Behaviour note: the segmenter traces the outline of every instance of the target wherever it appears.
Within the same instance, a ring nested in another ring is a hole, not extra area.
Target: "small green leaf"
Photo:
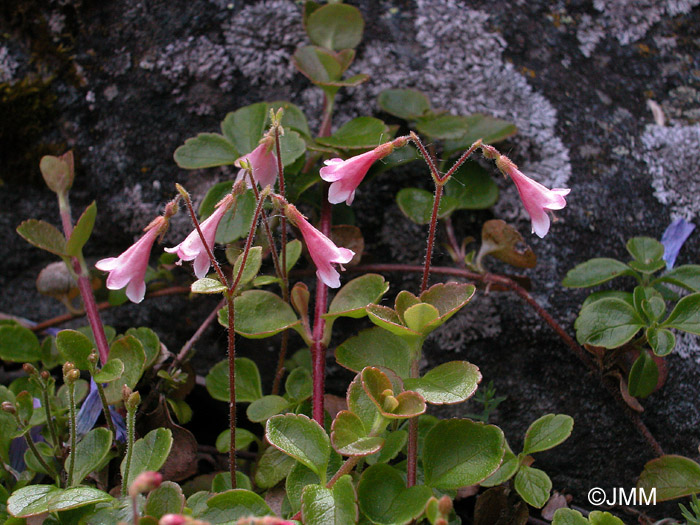
[[[71,451],[66,459],[65,470],[69,472],[73,457],[77,457],[73,471],[73,486],[79,485],[85,477],[101,466],[108,454],[112,444],[112,432],[105,428],[95,428],[86,434],[78,443],[75,451]]]
[[[251,402],[262,397],[262,391],[260,374],[255,362],[247,358],[235,358],[236,402]],[[229,403],[230,397],[228,368],[229,364],[227,359],[216,364],[207,375],[205,379],[206,388],[211,396],[215,399]]]
[[[251,281],[259,272],[262,262],[262,246],[254,246],[249,251],[244,268],[237,286],[242,286]],[[236,260],[233,271],[234,278],[238,277],[242,263],[244,254],[241,254]]]
[[[92,377],[98,383],[109,383],[118,379],[121,377],[124,371],[124,364],[119,358],[114,358],[107,361],[103,367]]]
[[[482,377],[478,367],[465,361],[453,361],[436,366],[422,377],[417,379],[408,378],[404,379],[405,388],[418,392],[429,404],[451,404],[460,403],[470,398],[476,391]]]
[[[382,423],[385,427],[388,421],[383,418],[378,409],[375,403],[369,396],[365,390],[362,379],[362,374],[359,372],[349,386],[347,392],[347,405],[349,410],[360,418],[363,424],[365,429],[381,428]]]
[[[442,490],[449,490],[479,483],[497,470],[505,453],[505,439],[502,431],[497,427],[464,419],[452,419],[439,422],[429,431],[425,439],[422,457],[426,485]]]
[[[590,525],[590,523],[580,512],[567,508],[559,508],[554,514],[552,525]]]
[[[271,445],[300,462],[312,470],[325,482],[326,469],[330,456],[330,441],[324,429],[315,421],[303,415],[286,414],[272,417],[268,421],[266,427],[266,438]]]
[[[355,48],[361,41],[364,28],[364,21],[360,12],[356,7],[346,4],[337,4],[333,3],[322,6],[311,13],[306,22],[306,28],[309,38],[313,44],[335,51],[350,48]]]
[[[660,326],[670,328],[674,328],[700,336],[700,293],[694,293],[684,297],[678,302],[669,316]]]
[[[654,283],[659,282],[667,282],[684,288],[693,292],[700,292],[700,265],[683,265],[672,270],[654,281]]]
[[[338,364],[353,371],[358,372],[368,366],[390,369],[402,378],[407,378],[410,373],[411,347],[405,340],[378,326],[362,331],[357,335],[346,340],[336,349],[335,353]]]
[[[262,497],[249,490],[241,489],[232,489],[232,490],[217,494],[207,500],[207,510],[197,518],[213,525],[218,524],[234,525],[239,519],[252,516],[259,517],[267,515],[273,515],[273,513]]]
[[[366,307],[367,315],[373,323],[382,328],[400,337],[409,342],[413,342],[422,339],[422,335],[404,326],[401,320],[398,316],[395,311],[385,306],[371,304]]]
[[[602,291],[594,292],[588,295],[584,301],[581,306],[582,309],[590,304],[597,301],[601,299],[610,298],[616,298],[622,300],[627,303],[631,306],[634,306],[633,295],[631,292],[627,292],[614,290],[606,290]]]
[[[646,329],[646,338],[654,353],[659,356],[666,356],[672,352],[676,344],[675,336],[670,330],[651,327]]]
[[[430,115],[419,119],[416,123],[416,129],[421,133],[435,139],[458,139],[467,133],[469,126],[469,122],[467,118],[446,113],[436,115]]]
[[[357,488],[357,492],[360,509],[375,524],[388,525],[405,524],[421,515],[428,500],[432,495],[431,489],[423,485],[418,485],[408,488],[399,472],[391,466],[384,464],[377,464],[370,467],[363,472]]]
[[[120,378],[110,383],[105,389],[105,394],[109,403],[111,404],[119,402],[123,385],[127,385],[132,389],[135,387],[142,375],[146,357],[141,343],[136,337],[128,335],[120,337],[111,344],[107,360],[118,359],[124,363],[124,371]]]
[[[311,373],[305,368],[299,367],[292,370],[286,380],[285,385],[285,392],[297,402],[303,401],[311,397],[313,388]]]
[[[151,329],[147,327],[139,327],[137,328],[129,328],[125,333],[125,335],[134,337],[140,341],[146,356],[146,361],[144,365],[144,369],[148,368],[154,363],[161,353],[161,344],[158,335]]]
[[[178,484],[170,481],[165,481],[158,487],[149,493],[146,502],[144,509],[144,514],[160,519],[164,514],[180,514],[184,508],[185,500],[182,490]]]
[[[431,219],[434,196],[432,192],[416,188],[404,188],[397,193],[396,198],[397,204],[402,212],[413,222],[420,225],[428,224]],[[443,199],[441,201],[438,213],[438,218],[444,218],[454,211],[453,201]]]
[[[642,310],[652,322],[660,320],[666,312],[666,305],[664,300],[660,297],[651,297],[651,298],[642,302]]]
[[[232,489],[231,477],[230,472],[221,472],[214,477],[211,488],[212,492],[219,493],[227,491]],[[249,478],[242,472],[236,470],[236,487],[239,489],[252,490],[252,484]]]
[[[430,328],[434,321],[438,320],[440,315],[436,307],[426,303],[419,303],[412,306],[404,312],[404,321],[407,327],[426,336],[431,332]]]
[[[480,483],[481,486],[488,487],[493,487],[504,483],[514,476],[520,467],[520,463],[517,456],[512,451],[507,442],[505,444],[505,453],[501,464],[498,469],[491,475]]]
[[[255,473],[255,483],[259,488],[264,489],[273,487],[287,476],[290,471],[295,464],[295,459],[289,456],[283,452],[273,447],[267,447],[264,452],[258,463],[257,469]]]
[[[304,139],[296,131],[286,130],[284,135],[280,137],[280,150],[283,167],[292,166],[297,159],[300,159],[305,152],[307,147]]]
[[[632,339],[645,324],[639,315],[629,303],[615,298],[606,298],[597,301],[583,308],[575,322],[578,343],[611,348],[615,348],[621,346]]]
[[[591,525],[624,525],[624,522],[610,513],[601,511],[592,511],[588,517]]]
[[[82,486],[66,489],[52,494],[48,502],[48,508],[49,512],[64,512],[73,509],[104,502],[110,502],[115,499],[105,492],[92,487]]]
[[[571,288],[583,288],[595,286],[624,275],[634,276],[635,272],[627,265],[617,260],[609,258],[595,258],[578,265],[568,272],[562,283],[563,286]]]
[[[22,222],[16,230],[18,234],[31,244],[39,248],[59,256],[66,256],[66,240],[62,233],[54,226],[44,221],[31,219]]]
[[[628,378],[628,390],[631,396],[640,398],[644,398],[650,395],[655,389],[658,383],[659,371],[654,359],[650,356],[646,350],[642,350],[639,356],[635,361],[630,370]]]
[[[236,428],[235,446],[237,450],[245,450],[253,443],[259,443],[257,436],[248,430],[243,428]],[[229,452],[230,448],[230,436],[231,432],[230,429],[226,429],[217,436],[215,446],[218,451],[223,454]]]
[[[327,319],[334,319],[342,316],[356,318],[360,318],[365,316],[366,312],[365,308],[370,304],[377,303],[383,296],[389,288],[389,284],[381,275],[369,273],[351,280],[348,282],[337,292],[330,305],[327,313],[323,317]]]
[[[391,381],[383,371],[373,367],[367,367],[361,371],[362,385],[365,391],[382,415],[387,418],[394,419],[413,417],[417,416],[425,412],[426,408],[425,401],[420,395],[415,392],[407,391],[394,396],[394,388]]]
[[[662,260],[664,253],[664,247],[658,240],[648,237],[636,237],[629,240],[626,245],[628,251],[636,261],[642,265],[646,266]]]
[[[226,115],[221,125],[221,129],[224,136],[233,146],[240,156],[250,153],[258,146],[259,141],[262,137],[269,112],[267,103],[259,102],[239,109]]]
[[[332,489],[316,484],[307,486],[302,492],[302,520],[305,525],[347,525],[357,523],[358,513],[355,491],[350,475],[344,475],[337,480]]]
[[[86,336],[80,332],[66,329],[59,332],[56,336],[56,344],[59,352],[65,361],[73,363],[79,370],[89,370],[91,365],[87,358],[93,351],[95,347],[94,343]]]
[[[301,256],[303,245],[297,238],[287,243],[286,248],[286,271],[289,272],[294,266]],[[280,258],[281,261],[281,255]]]
[[[72,150],[59,157],[48,155],[42,157],[40,161],[40,170],[47,185],[54,193],[60,194],[64,193],[72,186],[74,174],[73,169],[73,157]]]
[[[52,485],[30,485],[14,491],[7,501],[7,511],[13,516],[19,518],[29,517],[48,512],[48,503],[49,497],[62,490]]]
[[[95,202],[92,202],[86,209],[78,220],[66,244],[66,254],[73,256],[77,256],[80,254],[83,247],[89,238],[93,230],[97,211]]]
[[[290,470],[285,483],[288,499],[293,512],[295,513],[301,510],[302,498],[303,489],[310,485],[320,484],[320,478],[312,471],[300,463],[296,462],[284,454],[284,457],[294,462],[294,467]],[[327,468],[326,475],[327,479],[331,478],[338,470],[342,462],[342,457],[338,454],[332,451],[331,459]],[[276,452],[280,452],[275,449]]]
[[[384,111],[390,114],[405,120],[415,120],[429,112],[431,108],[428,98],[420,91],[413,89],[390,89],[380,92],[378,99],[378,105]]]
[[[319,143],[326,146],[343,149],[358,149],[373,148],[384,142],[389,138],[388,133],[389,129],[387,125],[379,119],[372,117],[358,117],[349,121],[342,126],[332,135],[328,137],[320,137],[315,140]]]
[[[494,205],[498,199],[499,190],[490,173],[475,161],[467,161],[450,177],[445,186],[445,198],[449,199],[452,209],[487,209]]]
[[[308,78],[315,84],[324,85],[340,80],[343,71],[342,66],[335,54],[322,48],[314,46],[304,46],[297,48],[293,56],[293,61],[298,70]]]
[[[138,475],[145,471],[158,471],[164,464],[170,452],[173,442],[171,429],[161,428],[150,431],[144,438],[139,439],[134,443],[128,479],[123,481],[128,487]],[[123,480],[125,474],[124,470],[126,466],[126,456],[122,461],[120,469]]]
[[[41,359],[41,347],[37,336],[30,330],[18,324],[5,324],[0,326],[0,360],[24,363],[37,361]]]
[[[235,316],[236,323],[235,328],[237,333],[245,337],[255,339],[269,337],[289,328],[299,327],[300,323],[291,307],[276,294],[262,290],[249,290],[244,292],[234,300]],[[227,313],[227,306],[219,310],[219,323],[223,326],[228,326]]]
[[[518,471],[515,477],[514,486],[519,495],[529,504],[537,508],[542,508],[549,498],[552,485],[551,479],[544,471],[523,465]]]
[[[541,417],[531,424],[526,433],[523,448],[523,454],[530,454],[550,449],[560,444],[570,436],[573,429],[574,420],[570,416],[563,414],[548,414]]]
[[[459,138],[454,140],[447,140],[444,144],[444,151],[448,154],[464,151],[473,144],[476,140],[481,139],[487,144],[493,144],[504,140],[516,134],[518,130],[515,125],[508,121],[479,113],[475,113],[464,117],[467,127],[466,133]]]
[[[379,451],[384,443],[384,438],[373,436],[369,436],[369,429],[366,429],[361,419],[356,415],[349,411],[342,411],[337,414],[332,426],[331,441],[334,449],[340,454],[347,456],[366,456]]]
[[[644,490],[646,494],[650,494],[652,489],[656,489],[656,497],[658,501],[664,501],[700,493],[700,465],[691,459],[677,455],[666,455],[650,461],[646,464],[637,484],[637,488]]]
[[[227,291],[227,287],[218,280],[204,277],[192,283],[191,288],[191,293],[206,294],[215,294],[224,293]]]
[[[400,453],[407,443],[408,437],[408,433],[404,430],[394,430],[385,434],[385,441],[383,446],[379,452],[367,457],[366,460],[368,464],[387,463],[394,459]]]
[[[273,416],[281,413],[289,407],[290,407],[290,402],[281,396],[273,395],[267,395],[251,402],[246,411],[246,414],[249,420],[253,422],[264,422]]]
[[[225,137],[219,134],[213,133],[199,133],[196,137],[188,138],[184,144],[176,149],[173,156],[175,161],[180,168],[187,169],[199,169],[233,164],[239,156],[234,145]]]

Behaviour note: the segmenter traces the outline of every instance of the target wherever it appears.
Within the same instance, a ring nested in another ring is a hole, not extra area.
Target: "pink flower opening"
[[[334,268],[333,264],[338,264],[343,269],[342,264],[350,262],[355,254],[352,250],[336,246],[333,242],[320,231],[311,225],[297,209],[292,205],[287,205],[287,211],[288,217],[300,230],[305,242],[310,255],[317,269],[316,275],[323,283],[332,288],[336,288],[340,287],[340,273]]]
[[[240,160],[246,160],[251,165],[252,169],[253,179],[263,188],[269,185],[273,188],[277,177],[278,165],[276,156],[271,152],[271,143],[268,141],[264,141],[251,152],[238,158],[234,163],[235,166],[240,167]],[[246,169],[241,169],[237,175],[236,182],[244,179],[248,187],[250,187],[250,182],[246,177]]]
[[[565,196],[569,194],[570,189],[556,188],[550,190],[541,184],[531,179],[518,170],[516,165],[502,155],[497,161],[498,167],[512,179],[515,184],[525,208],[531,219],[532,232],[542,238],[548,233],[550,226],[550,219],[548,211],[563,209],[566,205]]]
[[[175,253],[179,258],[178,265],[185,261],[194,261],[193,267],[196,277],[200,279],[205,277],[211,265],[211,261],[196,227],[181,243],[174,247],[164,249],[169,253]],[[221,220],[230,207],[234,200],[232,195],[227,195],[218,205],[213,214],[200,224],[200,228],[209,248],[213,251],[216,237],[216,233]]]
[[[355,191],[366,175],[369,169],[374,162],[390,154],[394,148],[394,143],[388,142],[368,152],[343,160],[339,158],[335,158],[325,161],[325,166],[320,169],[320,175],[323,180],[332,183],[329,188],[328,201],[334,205],[344,201],[351,206],[355,196]]]
[[[156,239],[167,223],[163,217],[158,217],[151,225],[150,229],[136,242],[118,257],[102,259],[95,264],[96,268],[110,273],[105,283],[109,290],[118,290],[126,286],[126,295],[133,303],[140,303],[145,296],[146,286],[144,281],[152,247]]]

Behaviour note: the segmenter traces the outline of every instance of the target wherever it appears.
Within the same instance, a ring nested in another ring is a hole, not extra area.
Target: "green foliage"
[[[100,468],[107,457],[112,444],[113,437],[111,431],[105,428],[95,428],[86,434],[78,443],[75,451],[70,452],[66,461],[66,471],[70,470],[73,459],[75,456],[75,464],[73,467],[73,486],[79,485],[90,473]]]
[[[401,474],[394,468],[385,464],[378,464],[370,467],[364,471],[360,479],[357,489],[360,509],[373,523],[389,525],[407,523],[421,515],[428,500],[432,495],[432,491],[424,485],[419,485],[407,488]]]
[[[637,484],[637,488],[650,493],[652,489],[656,489],[656,495],[657,501],[663,501],[675,499],[700,493],[700,465],[691,459],[676,455],[665,455],[659,458],[651,460],[646,464]]]
[[[312,525],[345,525],[357,522],[358,510],[356,502],[355,489],[349,475],[340,477],[331,490],[320,485],[312,484],[306,486],[302,493],[302,519],[305,524]]]
[[[145,471],[157,471],[163,466],[170,452],[173,442],[173,438],[171,430],[162,427],[151,431],[145,436],[134,443],[131,464],[128,479],[124,480],[128,487],[138,475]],[[120,471],[123,479],[125,474],[126,458],[121,463]]]
[[[41,349],[38,338],[32,331],[18,324],[5,324],[0,326],[0,359],[6,361],[18,362],[22,363],[27,362],[34,362],[41,359]]]

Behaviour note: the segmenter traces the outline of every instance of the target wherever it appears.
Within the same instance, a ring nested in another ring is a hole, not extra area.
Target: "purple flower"
[[[77,416],[76,427],[78,436],[81,437],[88,433],[95,425],[102,411],[102,406],[96,383],[91,379],[90,386],[90,391],[82,405]],[[124,419],[114,407],[110,406],[109,408],[115,428],[116,434],[115,439],[122,442],[126,442],[126,429]]]
[[[664,246],[664,253],[663,258],[666,263],[667,269],[671,269],[674,265],[680,250],[683,245],[695,228],[693,223],[686,222],[682,217],[675,220],[670,224],[662,235],[661,242]]]

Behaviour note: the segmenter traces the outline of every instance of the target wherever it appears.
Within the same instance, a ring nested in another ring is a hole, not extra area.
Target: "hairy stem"
[[[229,407],[230,440],[229,447],[229,469],[232,488],[236,489],[236,443],[235,439],[236,431],[236,396],[235,373],[235,311],[233,297],[233,291],[226,291],[226,299],[228,307],[228,353],[229,375],[229,386],[230,390]]]
[[[443,185],[439,183],[436,183],[435,193],[427,244],[426,253],[420,292],[424,292],[428,286],[432,256],[434,245],[437,222],[438,216],[438,212],[443,190]]]
[[[71,459],[67,476],[67,484],[69,488],[73,485],[74,467],[76,459],[77,430],[76,419],[76,411],[74,391],[75,391],[75,385],[73,380],[68,383],[69,401],[69,408],[70,426],[69,430],[70,434],[70,453]]]
[[[136,407],[130,408],[127,403],[127,415],[126,419],[127,435],[127,445],[125,460],[125,465],[121,488],[122,497],[126,497],[128,493],[129,472],[131,465],[135,435],[135,431]]]
[[[43,405],[51,439],[54,450],[59,446],[59,443],[54,419],[52,417],[50,407],[50,401],[48,391],[48,384],[42,383]]]
[[[39,463],[55,480],[58,485],[59,479],[58,474],[44,459],[37,448],[35,443],[29,431],[24,434],[24,438],[29,448]]]

